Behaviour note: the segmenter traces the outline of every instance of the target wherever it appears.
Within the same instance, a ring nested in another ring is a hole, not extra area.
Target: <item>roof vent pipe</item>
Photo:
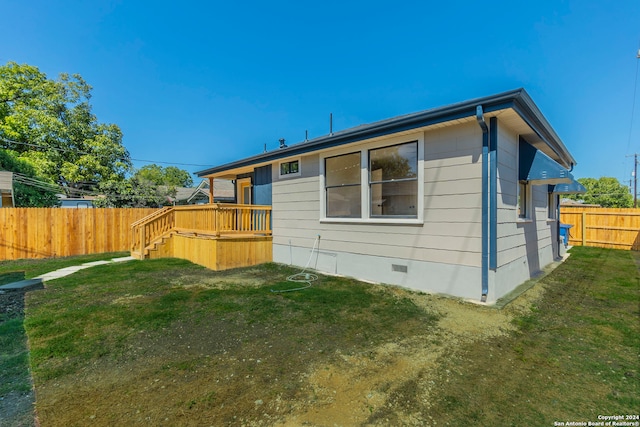
[[[332,119],[332,113],[330,113],[330,133],[328,134],[333,135],[333,131],[332,128],[333,130]]]
[[[278,147],[281,149],[285,148],[288,146],[285,144],[285,140],[286,139],[283,138],[279,139],[280,146]]]

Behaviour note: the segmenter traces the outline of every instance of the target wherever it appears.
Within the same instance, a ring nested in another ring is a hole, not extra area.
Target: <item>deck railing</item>
[[[165,236],[173,232],[197,235],[209,235],[215,237],[220,237],[226,235],[271,235],[271,206],[227,204],[209,204],[168,207],[162,209],[132,224],[132,244],[131,253],[143,259],[151,247]]]

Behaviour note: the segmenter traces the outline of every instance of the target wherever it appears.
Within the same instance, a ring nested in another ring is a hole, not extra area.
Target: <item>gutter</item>
[[[488,189],[489,179],[488,161],[489,155],[489,130],[484,118],[483,106],[479,104],[476,108],[476,119],[483,133],[482,140],[482,205],[482,251],[481,274],[481,301],[486,303],[488,292],[489,251],[489,225],[488,221],[489,213],[489,193]]]

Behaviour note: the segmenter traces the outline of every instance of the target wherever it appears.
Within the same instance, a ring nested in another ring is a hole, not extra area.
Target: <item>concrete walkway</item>
[[[80,265],[67,267],[43,274],[33,278],[19,281],[0,286],[0,292],[4,291],[25,290],[42,287],[44,282],[53,280],[70,275],[80,270],[99,265],[103,265],[118,262],[123,262],[136,259],[128,255],[127,257],[114,258],[110,260],[103,260],[84,263]]]

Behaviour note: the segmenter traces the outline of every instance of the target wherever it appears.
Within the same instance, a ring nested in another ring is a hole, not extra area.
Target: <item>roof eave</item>
[[[558,156],[564,166],[569,168],[576,163],[562,142],[523,88],[520,88],[495,95],[471,100],[380,121],[356,127],[277,150],[264,153],[222,165],[200,171],[194,173],[199,177],[210,176],[232,170],[259,164],[269,163],[273,161],[363,140],[405,131],[454,120],[475,116],[477,106],[482,105],[484,112],[488,113],[512,107]]]

